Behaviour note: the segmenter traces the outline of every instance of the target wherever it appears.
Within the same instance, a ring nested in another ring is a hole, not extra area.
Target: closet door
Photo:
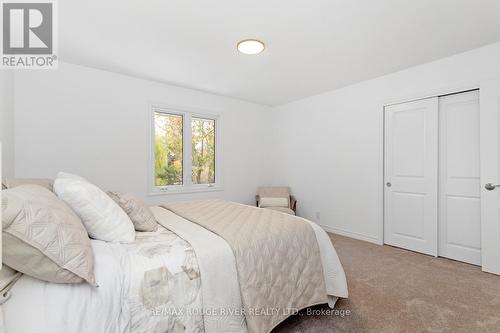
[[[438,213],[437,209],[438,159],[438,97],[385,107],[385,176],[384,219],[384,243],[436,256],[437,252],[437,223]]]
[[[483,271],[500,274],[500,161],[500,79],[487,81],[481,84],[480,91],[481,114],[480,121],[480,142],[481,148],[480,152],[481,176],[481,222],[482,236],[481,240],[482,248],[482,267]]]
[[[479,139],[479,91],[474,91],[439,97],[439,103],[439,230],[439,246],[438,251],[440,256],[478,265],[481,263],[481,213],[480,190]]]

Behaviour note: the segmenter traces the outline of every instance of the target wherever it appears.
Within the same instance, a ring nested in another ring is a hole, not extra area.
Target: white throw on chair
[[[293,215],[296,215],[296,208],[297,202],[294,196],[291,195],[289,187],[259,187],[257,191],[256,200],[256,204],[258,207],[271,209]]]

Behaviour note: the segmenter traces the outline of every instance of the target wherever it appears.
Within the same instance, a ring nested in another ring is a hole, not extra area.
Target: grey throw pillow
[[[149,207],[147,207],[141,198],[136,195],[132,193],[108,192],[108,194],[127,214],[134,224],[135,230],[140,231],[146,232],[157,231],[158,225],[156,220]]]

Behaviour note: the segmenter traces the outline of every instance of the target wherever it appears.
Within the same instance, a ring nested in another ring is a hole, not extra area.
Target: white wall
[[[149,202],[216,196],[252,204],[256,186],[269,183],[290,185],[299,202],[299,214],[316,221],[332,230],[367,240],[380,242],[382,238],[382,203],[383,105],[393,102],[477,87],[482,80],[500,76],[500,43],[492,45],[285,105],[273,109],[232,99],[64,63],[55,71],[20,71],[15,73],[15,169],[17,177],[53,177],[59,169],[82,174],[106,189],[129,190],[146,196],[147,186],[149,144],[148,140],[149,120],[147,105],[150,101],[223,111],[224,116],[224,172],[225,192],[212,194],[148,197]]]
[[[14,177],[14,115],[13,80],[13,72],[5,70],[1,70],[0,73],[0,141],[2,144],[2,171],[3,177]]]
[[[380,242],[382,238],[382,211],[383,105],[392,102],[478,87],[482,80],[500,76],[500,43],[478,49],[334,91],[312,97],[278,107],[273,114],[275,131],[274,138],[273,180],[277,184],[289,184],[299,201],[299,214],[316,221],[332,230],[362,239]],[[316,212],[320,212],[320,219],[316,219]]]
[[[220,197],[246,203],[252,203],[256,187],[265,181],[261,166],[267,153],[266,144],[267,129],[264,125],[271,109],[267,107],[209,94],[61,62],[58,70],[36,71],[18,71],[15,75],[15,165],[16,177],[54,177],[58,171],[63,170],[80,174],[106,189],[132,191],[146,197],[148,190],[147,182],[149,163],[150,141],[150,111],[147,104],[151,102],[219,111],[223,114],[223,151],[224,191],[211,193],[156,196],[147,198],[148,203],[156,203],[173,200],[214,197]]]

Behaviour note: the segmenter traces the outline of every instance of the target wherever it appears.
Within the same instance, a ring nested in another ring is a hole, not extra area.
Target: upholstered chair
[[[259,187],[257,191],[256,199],[256,203],[257,207],[271,209],[293,215],[296,215],[296,210],[297,202],[294,196],[291,195],[289,187]]]

